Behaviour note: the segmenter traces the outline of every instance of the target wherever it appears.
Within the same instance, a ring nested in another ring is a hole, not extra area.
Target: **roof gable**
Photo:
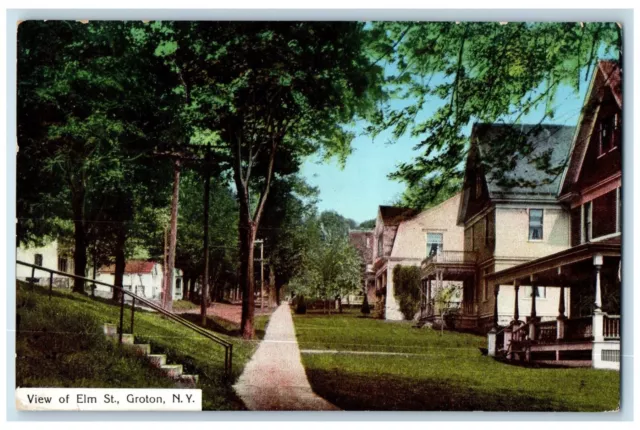
[[[412,208],[405,207],[389,206],[380,206],[379,210],[382,222],[386,226],[398,226],[401,222],[411,218],[420,212]]]
[[[584,161],[599,112],[601,104],[608,90],[620,109],[622,109],[621,71],[616,62],[610,61],[600,61],[593,74],[578,123],[574,135],[569,159],[561,180],[560,195],[564,195],[570,191],[572,185],[576,183],[580,176],[582,165]]]
[[[151,274],[156,263],[152,261],[136,260],[130,260],[126,262],[125,267],[124,274]],[[115,265],[110,265],[102,267],[100,270],[101,273],[115,273]]]

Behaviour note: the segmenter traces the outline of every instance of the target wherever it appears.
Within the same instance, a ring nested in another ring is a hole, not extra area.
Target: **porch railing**
[[[591,339],[593,336],[593,318],[590,316],[586,317],[567,319],[565,322],[565,327],[564,340],[580,340]]]
[[[604,317],[603,332],[603,337],[606,339],[620,339],[620,315],[606,315],[605,313]]]
[[[224,348],[224,366],[227,377],[232,377],[232,366],[233,344],[186,319],[172,312],[166,310],[152,301],[137,295],[126,289],[119,286],[113,285],[96,280],[75,275],[16,260],[17,264],[31,268],[31,277],[27,280],[34,288],[36,284],[35,271],[43,271],[49,273],[49,282],[48,289],[49,299],[51,299],[54,282],[54,274],[72,279],[76,279],[82,281],[86,284],[95,284],[105,286],[118,291],[120,296],[119,329],[119,342],[122,343],[122,336],[124,332],[124,318],[125,296],[129,296],[131,300],[131,314],[130,318],[129,331],[133,334],[135,311],[136,305],[150,308],[172,321],[186,327],[194,332],[199,334]]]
[[[537,336],[538,338],[537,340],[541,343],[547,343],[551,342],[552,343],[556,341],[558,332],[557,331],[557,321],[546,321],[535,324],[538,330]]]
[[[427,257],[423,262],[424,265],[427,265],[435,263],[475,263],[477,257],[475,251],[444,251],[444,250]]]

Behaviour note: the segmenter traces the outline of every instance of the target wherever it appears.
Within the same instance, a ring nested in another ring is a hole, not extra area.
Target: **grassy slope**
[[[516,411],[597,411],[617,409],[619,404],[620,373],[613,371],[586,369],[557,369],[527,368],[501,363],[480,354],[478,348],[486,346],[485,338],[468,334],[434,331],[430,329],[414,329],[409,322],[394,323],[359,317],[357,311],[342,315],[293,315],[300,349],[331,349],[335,350],[404,352],[417,355],[397,356],[339,354],[301,354],[312,388],[320,395],[343,409],[352,410],[455,410]]]
[[[119,307],[109,302],[67,292],[55,292],[50,302],[44,289],[18,284],[17,310],[21,320],[20,329],[17,335],[17,386],[125,387],[156,387],[171,386],[170,382],[145,362],[107,342],[102,334],[102,326],[104,322],[119,323]],[[243,405],[236,397],[230,382],[223,379],[224,351],[222,347],[178,324],[152,313],[136,310],[134,328],[137,343],[151,342],[153,353],[167,353],[168,361],[183,364],[186,372],[200,374],[199,388],[203,389],[203,409],[210,410],[244,409]],[[220,335],[233,343],[233,358],[234,380],[238,376],[258,344],[225,335]],[[268,318],[256,318],[257,329],[263,330]],[[129,330],[130,308],[125,310],[125,332]]]

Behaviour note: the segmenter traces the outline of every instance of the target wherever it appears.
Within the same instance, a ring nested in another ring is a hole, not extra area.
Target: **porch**
[[[488,354],[510,361],[550,365],[592,367],[620,370],[620,351],[621,317],[616,314],[619,307],[614,306],[615,300],[610,299],[620,287],[620,245],[587,243],[556,254],[523,264],[490,275],[486,278],[494,288],[494,321],[497,321],[498,293],[501,285],[512,284],[515,292],[514,314],[511,323],[505,327],[494,326],[488,335]],[[558,307],[558,315],[555,321],[541,321],[536,312],[536,301],[538,287],[560,288]],[[524,321],[520,319],[518,296],[521,285],[531,286],[531,307]],[[565,289],[570,289],[573,304],[568,307],[565,301]],[[590,301],[588,315],[579,305]],[[603,290],[607,292],[607,300],[603,302]]]
[[[475,311],[475,281],[477,254],[472,251],[446,251],[442,250],[422,260],[421,269],[420,320],[431,320],[437,315],[441,315],[446,312],[454,313],[459,317],[463,315],[472,316]],[[436,295],[445,288],[445,282],[462,282],[462,300],[442,300],[436,301]]]

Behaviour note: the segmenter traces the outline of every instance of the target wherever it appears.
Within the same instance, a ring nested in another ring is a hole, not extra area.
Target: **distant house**
[[[43,246],[37,247],[31,247],[21,246],[16,249],[16,259],[23,262],[33,264],[62,272],[73,274],[73,257],[66,252],[60,249],[58,242],[54,240]],[[24,281],[29,280],[32,276],[38,280],[37,282],[43,284],[48,284],[50,273],[17,264],[16,269],[16,279]],[[54,273],[53,278],[55,287],[69,287],[71,284],[69,278]]]
[[[438,205],[421,212],[408,208],[385,206],[380,206],[374,232],[374,250],[373,269],[375,273],[376,289],[380,298],[379,305],[384,312],[385,319],[392,320],[401,320],[405,317],[400,311],[394,292],[393,277],[393,268],[399,265],[420,267],[424,259],[431,255],[438,255],[448,249],[461,249],[463,240],[463,229],[456,225],[456,217],[460,200],[460,194],[456,195]],[[423,294],[422,308],[431,303],[438,290],[434,288],[429,290],[428,295]],[[450,283],[440,283],[437,288],[442,288]],[[431,273],[432,278],[436,275]]]
[[[123,280],[123,287],[128,290],[142,297],[160,301],[163,283],[163,269],[162,265],[153,261],[135,260],[130,260],[126,262]],[[112,285],[115,283],[115,265],[111,265],[99,268],[96,280]],[[182,298],[182,290],[183,274],[180,269],[174,269],[172,289],[173,293],[173,299],[177,300]],[[104,295],[112,293],[109,287],[97,285],[96,290],[96,294]]]
[[[352,295],[347,298],[349,304],[362,304],[364,295],[366,291],[368,303],[372,306],[375,302],[376,297],[375,292],[375,275],[373,271],[373,264],[374,230],[349,230],[349,241],[353,247],[357,250],[361,260],[362,286],[362,294]]]

